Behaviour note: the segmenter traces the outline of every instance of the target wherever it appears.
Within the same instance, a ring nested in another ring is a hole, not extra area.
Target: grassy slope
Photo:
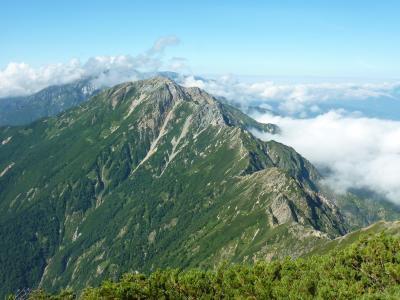
[[[352,232],[344,236],[335,239],[331,241],[323,241],[315,245],[315,249],[306,254],[308,255],[306,256],[324,254],[331,251],[336,250],[340,250],[352,244],[358,240],[363,236],[372,235],[380,233],[385,233],[391,236],[397,237],[400,236],[400,221],[390,222],[380,221],[369,226]]]

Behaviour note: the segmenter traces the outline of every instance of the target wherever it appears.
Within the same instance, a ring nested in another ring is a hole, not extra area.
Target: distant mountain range
[[[320,185],[318,170],[292,148],[273,141],[264,142],[251,135],[250,130],[255,129],[273,134],[280,131],[276,125],[258,123],[236,108],[197,88],[183,88],[167,77],[155,78],[126,83],[100,91],[87,82],[46,89],[40,92],[49,105],[34,116],[50,116],[23,126],[0,127],[0,268],[1,296],[18,288],[39,286],[55,291],[68,286],[78,289],[97,284],[106,278],[117,278],[126,271],[149,272],[157,268],[175,267],[186,268],[193,267],[212,268],[221,262],[250,262],[287,256],[299,257],[353,230],[381,219],[397,219],[400,213],[395,206],[350,194],[339,196]]]
[[[41,118],[56,115],[72,107],[74,107],[80,104],[91,96],[97,93],[100,90],[92,84],[90,79],[87,79],[68,84],[48,87],[32,95],[26,96],[4,98],[0,99],[0,126],[13,125],[21,125],[28,124]]]

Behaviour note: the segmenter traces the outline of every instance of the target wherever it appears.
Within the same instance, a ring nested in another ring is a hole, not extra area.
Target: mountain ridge
[[[108,72],[106,71],[96,76],[85,76],[77,80],[63,84],[50,85],[28,95],[21,95],[2,97],[0,99],[0,126],[10,126],[26,125],[39,119],[48,117],[55,116],[62,112],[79,105],[87,100],[92,96],[104,90],[113,86],[112,81],[108,82],[103,77],[108,77]],[[134,71],[130,76],[136,80],[157,77],[162,77],[169,78],[175,81],[182,81],[182,75],[174,72],[149,72],[145,73]],[[195,76],[195,78],[206,80],[199,77]]]

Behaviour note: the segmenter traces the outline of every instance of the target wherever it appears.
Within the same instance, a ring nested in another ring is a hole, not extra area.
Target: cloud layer
[[[370,99],[395,99],[400,101],[400,82],[380,83],[365,83],[361,84],[353,83],[328,83],[306,84],[280,84],[270,81],[246,82],[238,80],[231,76],[226,76],[213,80],[204,80],[191,76],[187,76],[182,85],[189,86],[195,86],[202,88],[215,95],[221,96],[234,101],[244,107],[256,103],[263,103],[275,108],[280,114],[304,117],[318,113],[327,102],[343,103],[351,101],[360,101]]]
[[[342,192],[350,188],[367,188],[382,194],[395,203],[400,203],[400,122],[358,117],[347,115],[336,111],[332,111],[314,118],[306,119],[295,119],[288,117],[279,117],[266,114],[255,116],[258,121],[278,124],[282,130],[282,134],[277,136],[256,132],[252,132],[258,137],[265,140],[274,139],[291,146],[317,166],[321,168],[328,168],[331,172],[326,179],[326,183],[337,191]]]
[[[163,54],[168,47],[179,44],[179,39],[174,36],[166,36],[157,40],[151,48],[144,53],[134,56],[129,55],[111,56],[98,56],[90,58],[87,62],[83,63],[76,59],[73,59],[66,63],[50,64],[38,68],[34,68],[25,63],[9,63],[6,68],[0,71],[0,98],[3,97],[25,95],[31,94],[50,85],[65,84],[82,78],[91,77],[95,78],[94,83],[100,86],[111,86],[125,81],[134,80],[138,78],[139,71],[155,72],[164,66],[168,68],[170,64],[174,69],[178,69],[183,66],[183,60],[178,58],[172,59],[168,62],[164,62]]]

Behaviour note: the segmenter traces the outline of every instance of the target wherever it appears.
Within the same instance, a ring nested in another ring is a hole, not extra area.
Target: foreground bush
[[[214,271],[191,270],[187,271],[181,271],[173,269],[155,272],[148,276],[141,274],[126,274],[117,282],[105,281],[97,288],[88,287],[80,295],[79,299],[231,299],[400,299],[400,239],[381,234],[376,236],[364,237],[348,248],[325,255],[293,260],[289,259],[273,262],[259,262],[253,265],[235,265],[231,266],[223,265]],[[55,297],[41,290],[37,290],[30,294],[30,299],[75,299],[73,291],[64,291]]]

